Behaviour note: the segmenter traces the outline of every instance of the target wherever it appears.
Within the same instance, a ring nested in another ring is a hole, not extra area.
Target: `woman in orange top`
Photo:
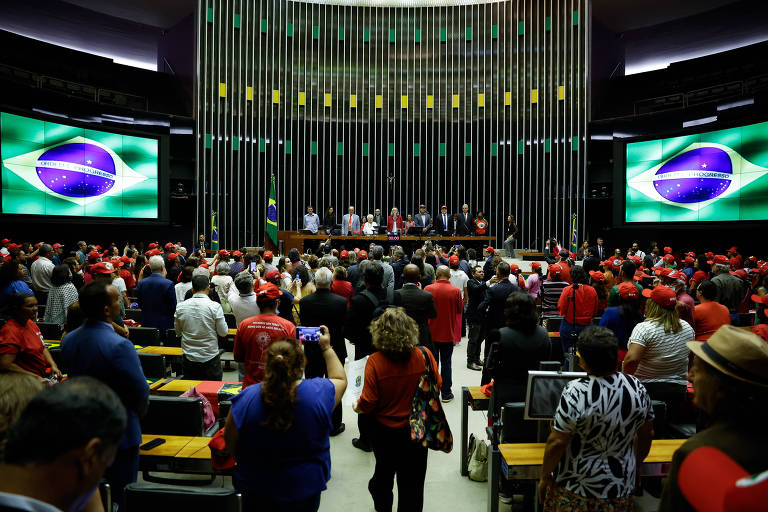
[[[373,345],[378,351],[369,356],[365,370],[365,379],[362,394],[355,408],[355,412],[373,415],[373,450],[376,461],[375,472],[368,485],[376,510],[392,510],[393,500],[392,486],[394,477],[397,476],[398,492],[398,510],[422,511],[423,492],[427,463],[427,448],[410,440],[409,417],[413,400],[419,381],[425,370],[425,358],[418,346],[418,327],[415,321],[408,316],[402,307],[388,309],[370,325]],[[425,353],[429,359],[431,371],[439,389],[442,383],[433,354],[425,348]]]

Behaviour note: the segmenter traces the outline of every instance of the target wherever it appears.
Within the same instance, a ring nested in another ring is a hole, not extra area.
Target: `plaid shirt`
[[[62,285],[52,287],[49,293],[46,305],[43,321],[48,322],[56,323],[62,326],[65,324],[67,311],[68,307],[73,303],[78,301],[78,292],[73,283],[69,282]]]

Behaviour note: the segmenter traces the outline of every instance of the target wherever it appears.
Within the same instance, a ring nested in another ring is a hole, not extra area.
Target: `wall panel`
[[[502,240],[505,215],[512,212],[519,221],[522,247],[540,247],[547,236],[569,239],[571,213],[584,218],[589,30],[589,0],[512,0],[423,7],[376,7],[382,3],[368,1],[366,6],[336,5],[324,2],[236,0],[198,0],[197,148],[198,232],[210,232],[210,210],[217,210],[221,244],[230,247],[263,243],[270,174],[277,178],[278,229],[300,229],[305,206],[311,203],[321,216],[326,207],[335,206],[339,217],[351,203],[361,215],[395,207],[412,214],[423,201],[434,216],[445,203],[453,213],[466,201],[473,211],[483,210],[491,221],[491,234]]]

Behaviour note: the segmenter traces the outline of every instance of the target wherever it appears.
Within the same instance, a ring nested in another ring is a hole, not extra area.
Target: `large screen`
[[[753,221],[768,220],[768,122],[692,135],[629,143],[626,147],[626,199],[625,222]]]
[[[75,127],[69,125],[29,118],[2,112],[0,116],[0,160],[2,164],[2,214],[11,214],[127,218],[134,219],[158,219],[158,140]]]

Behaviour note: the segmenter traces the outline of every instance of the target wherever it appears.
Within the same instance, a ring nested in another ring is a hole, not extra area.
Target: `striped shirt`
[[[629,344],[635,343],[645,347],[645,353],[635,373],[636,377],[645,383],[656,382],[665,382],[686,385],[687,381],[689,350],[685,342],[695,340],[695,334],[693,329],[687,322],[681,321],[682,329],[676,333],[665,333],[663,325],[656,322],[647,320],[636,325],[629,339]]]
[[[541,284],[540,295],[542,302],[542,311],[545,313],[550,312],[547,316],[551,317],[555,316],[559,316],[558,303],[563,290],[570,284],[564,281],[554,281],[546,280]]]

